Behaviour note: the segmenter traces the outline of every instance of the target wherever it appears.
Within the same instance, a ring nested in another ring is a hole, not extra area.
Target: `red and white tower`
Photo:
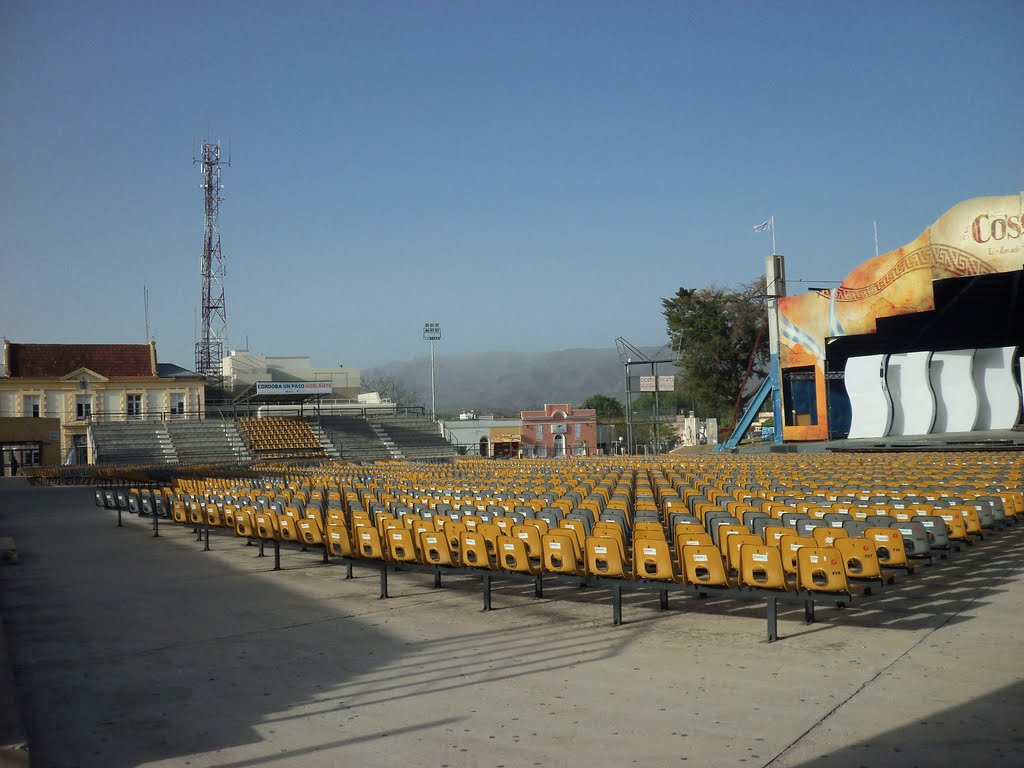
[[[204,243],[200,267],[202,282],[201,309],[201,335],[195,346],[195,369],[197,373],[212,379],[220,379],[222,375],[222,360],[227,342],[227,313],[225,299],[224,280],[226,273],[226,264],[221,248],[219,225],[219,204],[222,200],[221,165],[230,165],[230,160],[222,161],[220,145],[204,141],[199,159],[194,157],[192,162],[201,164],[205,202]]]

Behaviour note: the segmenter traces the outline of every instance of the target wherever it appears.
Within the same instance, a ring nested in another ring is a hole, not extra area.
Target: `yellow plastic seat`
[[[653,538],[649,539],[637,539],[632,553],[633,565],[633,578],[642,580],[682,582],[682,575],[675,570],[668,544],[663,538]]]
[[[591,536],[586,538],[584,554],[587,572],[592,575],[605,577],[628,578],[631,574],[624,555],[620,539],[609,536]]]
[[[686,583],[706,586],[723,587],[733,587],[733,582],[728,578],[721,555],[720,551],[715,545],[684,545],[681,551],[681,565]]]
[[[389,559],[395,562],[419,562],[419,554],[416,544],[416,540],[411,530],[404,527],[398,527],[387,530],[387,544]]]
[[[545,571],[557,574],[583,576],[587,573],[586,564],[574,533],[561,529],[552,529],[541,537],[543,567]]]
[[[497,552],[489,549],[484,535],[479,531],[469,531],[463,530],[460,535],[459,547],[457,551],[452,551],[451,556],[454,564],[471,567],[489,569],[497,569]],[[505,534],[499,534],[500,538]]]
[[[429,530],[424,530],[419,533],[420,555],[421,561],[428,564],[443,566],[450,566],[457,565],[457,561],[454,559],[447,537],[441,532]],[[465,531],[466,535],[473,536],[473,532]]]
[[[840,539],[849,537],[849,532],[843,528],[838,528],[823,526],[812,529],[812,537],[818,545],[826,547],[835,545],[834,542]]]
[[[782,562],[782,554],[779,548],[761,543],[758,539],[757,543],[745,543],[739,547],[738,578],[739,585],[754,588],[782,590],[789,590],[790,586]]]
[[[897,529],[889,528],[866,528],[863,534],[864,538],[868,539],[874,542],[879,563],[884,567],[899,568],[909,567],[901,533]]]
[[[498,537],[498,565],[500,569],[505,571],[537,575],[541,573],[541,562],[539,554],[536,558],[530,557],[527,551],[525,541],[515,536],[503,535]]]
[[[338,557],[353,557],[354,555],[347,527],[343,525],[333,524],[328,524],[325,531],[325,544],[329,556]]]
[[[835,540],[831,546],[841,555],[846,575],[848,580],[878,580],[883,578],[879,561],[873,540],[862,537],[842,537]]]
[[[849,587],[841,554],[836,548],[807,546],[797,550],[797,583],[801,590],[812,592],[841,593],[849,594]]]
[[[305,545],[319,545],[323,543],[322,532],[322,528],[318,517],[314,516],[301,519],[296,524],[296,528],[299,540]]]
[[[356,548],[361,558],[384,560],[384,553],[380,535],[377,529],[369,526],[360,526],[356,532]]]

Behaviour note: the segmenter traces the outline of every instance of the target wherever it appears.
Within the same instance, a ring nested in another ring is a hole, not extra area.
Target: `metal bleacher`
[[[383,431],[405,458],[412,460],[438,459],[453,458],[456,454],[456,450],[440,433],[437,423],[428,417],[414,414],[381,414],[370,417],[370,421]]]
[[[128,462],[151,463],[174,463],[179,459],[164,422],[140,422],[120,422],[98,423],[91,427],[98,463],[121,463]]]
[[[349,415],[325,415],[320,418],[319,427],[344,460],[365,461],[384,460],[392,458],[390,451],[374,431],[367,420],[361,416]]]
[[[211,419],[202,421],[177,421],[168,423],[167,428],[176,450],[179,461],[186,463],[221,462],[247,462],[252,460],[252,456],[246,447],[233,421]]]
[[[169,464],[186,463],[233,462],[237,463],[251,461],[252,457],[242,441],[233,421],[215,420],[192,421],[97,422],[90,427],[95,450],[95,464],[131,463]]]

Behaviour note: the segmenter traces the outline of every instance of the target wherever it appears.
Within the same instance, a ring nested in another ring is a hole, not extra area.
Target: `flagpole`
[[[773,214],[770,218],[771,224],[770,228],[772,233],[772,255],[776,255],[777,251],[776,250],[775,231],[774,218]]]

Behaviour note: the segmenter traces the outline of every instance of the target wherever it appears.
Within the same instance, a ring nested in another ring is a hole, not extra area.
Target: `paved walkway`
[[[282,573],[235,539],[213,536],[213,552],[203,553],[189,531],[167,525],[154,540],[146,522],[127,516],[125,528],[115,528],[116,514],[94,507],[90,489],[40,489],[0,481],[0,534],[16,537],[20,563],[0,568],[0,605],[34,766],[392,766],[477,767],[642,765],[755,766],[1017,765],[1024,740],[1024,668],[1018,650],[1024,631],[1024,525],[999,534],[932,569],[922,568],[883,596],[842,611],[818,608],[818,623],[806,627],[800,610],[780,613],[780,642],[765,644],[764,606],[676,598],[664,613],[652,595],[627,595],[624,626],[612,627],[607,592],[550,586],[539,601],[526,586],[496,588],[492,613],[482,613],[478,582],[454,577],[436,591],[429,576],[405,572],[391,577],[392,600],[378,601],[379,580],[365,568],[346,582],[342,565],[321,565],[316,554],[284,551]]]

